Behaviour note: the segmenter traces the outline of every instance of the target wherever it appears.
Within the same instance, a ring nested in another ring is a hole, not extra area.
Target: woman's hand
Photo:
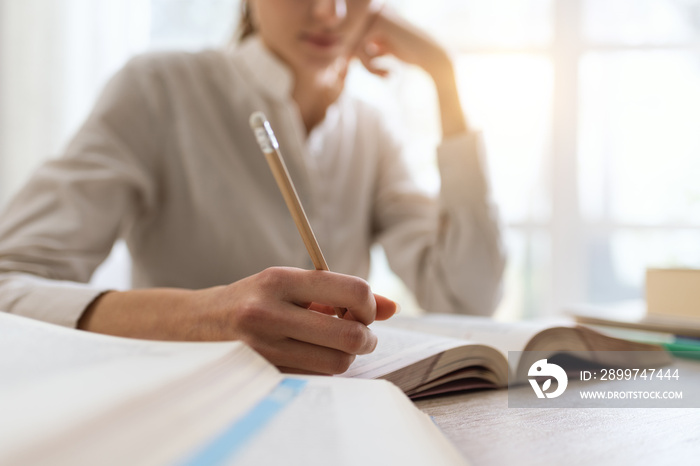
[[[289,372],[335,374],[344,372],[357,355],[373,352],[377,342],[376,336],[366,327],[374,321],[388,319],[396,312],[396,304],[389,299],[373,294],[365,281],[355,277],[330,272],[274,267],[229,285],[194,291],[174,289],[135,290],[124,292],[109,292],[97,299],[81,319],[78,327],[96,332],[150,339],[207,341],[242,340],[279,368]],[[335,306],[349,309],[344,319],[334,317]]]
[[[453,63],[447,51],[426,33],[386,9],[381,9],[371,14],[368,20],[366,29],[355,50],[355,56],[359,58],[367,70],[376,75],[383,77],[388,76],[388,71],[376,65],[375,59],[382,56],[391,55],[408,64],[418,66],[431,76],[435,84],[440,107],[443,137],[467,132],[468,128],[458,94]]]
[[[371,14],[368,20],[366,29],[354,53],[361,61],[367,70],[372,73],[383,77],[387,75],[388,71],[375,65],[374,59],[387,55],[391,55],[408,64],[415,65],[421,68],[434,78],[439,78],[446,73],[452,73],[452,62],[446,50],[431,37],[427,34],[389,10],[383,8]]]

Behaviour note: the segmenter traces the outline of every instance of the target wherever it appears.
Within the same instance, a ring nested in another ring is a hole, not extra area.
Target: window
[[[504,222],[509,259],[504,300],[498,313],[505,317],[528,317],[556,313],[572,302],[604,303],[642,297],[644,268],[654,265],[700,266],[700,7],[698,0],[387,0],[404,15],[440,38],[455,53],[461,96],[471,122],[485,132],[491,182]],[[153,48],[196,48],[226,43],[233,32],[239,6],[239,0],[59,0],[36,15],[31,1],[2,3],[0,14],[4,36],[1,50],[3,114],[1,152],[3,201],[22,181],[39,158],[54,154],[79,122],[106,79],[130,54]],[[422,73],[388,63],[396,72],[385,82],[354,69],[348,88],[361,88],[364,96],[386,107],[388,114],[412,139],[411,161],[426,189],[437,190],[439,181],[431,154],[438,141],[437,113],[432,85]],[[379,251],[372,279],[379,290],[394,297],[406,291],[383,267]],[[71,99],[68,103],[45,98],[47,89]],[[17,88],[34,99],[18,98]],[[27,23],[26,32],[10,26]],[[403,308],[413,307],[408,296]]]
[[[580,115],[578,156],[577,160],[582,222],[586,232],[583,245],[587,258],[584,297],[593,303],[640,297],[645,267],[650,265],[699,267],[700,262],[700,186],[697,179],[700,172],[700,44],[700,2],[680,0],[637,1],[621,0],[611,1],[589,0],[582,4],[582,40],[586,45],[580,56]]]
[[[492,186],[503,217],[510,260],[507,271],[505,296],[498,312],[503,317],[530,317],[559,312],[574,302],[608,303],[643,297],[644,270],[650,266],[700,266],[700,132],[700,0],[496,0],[492,1],[458,0],[392,2],[407,16],[442,39],[456,53],[462,101],[473,123],[485,131]],[[425,121],[407,121],[412,134],[423,134],[428,145],[436,143],[435,108]],[[403,116],[431,101],[429,83],[423,91],[402,94]],[[408,70],[401,79],[400,92],[421,79]]]

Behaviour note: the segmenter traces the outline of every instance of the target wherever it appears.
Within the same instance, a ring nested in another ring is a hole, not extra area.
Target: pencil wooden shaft
[[[329,271],[329,268],[314,234],[294,186],[289,175],[288,171],[279,151],[275,150],[264,154],[282,195],[310,256],[316,270],[322,270]]]
[[[291,215],[300,234],[316,270],[320,270],[329,271],[329,268],[314,234],[287,169],[279,151],[275,149],[271,152],[265,152],[265,157],[271,170]],[[343,318],[348,309],[344,308],[339,308],[335,307],[334,311],[339,318]]]
[[[262,152],[266,159],[291,215],[300,234],[316,270],[330,271],[314,234],[280,152],[277,140],[265,116],[260,112],[254,112],[250,118],[250,123]],[[348,309],[335,307],[334,311],[339,318],[343,318]]]

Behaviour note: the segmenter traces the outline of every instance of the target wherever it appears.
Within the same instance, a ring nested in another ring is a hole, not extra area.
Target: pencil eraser
[[[250,126],[254,129],[264,127],[264,125],[267,120],[267,119],[263,112],[259,111],[255,111],[257,112],[252,113],[249,120]]]
[[[256,111],[251,116],[249,122],[253,130],[260,148],[265,155],[273,152],[279,148],[278,143],[270,125],[265,116],[262,112]]]

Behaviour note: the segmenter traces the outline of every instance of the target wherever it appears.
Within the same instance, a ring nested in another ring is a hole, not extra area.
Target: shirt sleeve
[[[155,94],[144,91],[148,73],[140,59],[133,59],[109,82],[91,114],[67,147],[63,156],[45,163],[8,205],[0,218],[0,310],[67,326],[75,326],[86,307],[104,290],[93,288],[87,284],[93,272],[109,253],[116,239],[124,235],[137,219],[148,214],[155,204],[155,195],[153,163],[159,136],[154,124]]]
[[[377,239],[384,248],[391,267],[414,292],[418,302],[426,311],[486,315],[493,313],[501,296],[505,260],[497,211],[492,201],[482,162],[483,150],[481,134],[477,132],[458,135],[444,140],[436,151],[441,179],[441,189],[437,199],[426,194],[417,188],[403,160],[401,145],[387,132],[380,137],[380,163],[374,211]]]

